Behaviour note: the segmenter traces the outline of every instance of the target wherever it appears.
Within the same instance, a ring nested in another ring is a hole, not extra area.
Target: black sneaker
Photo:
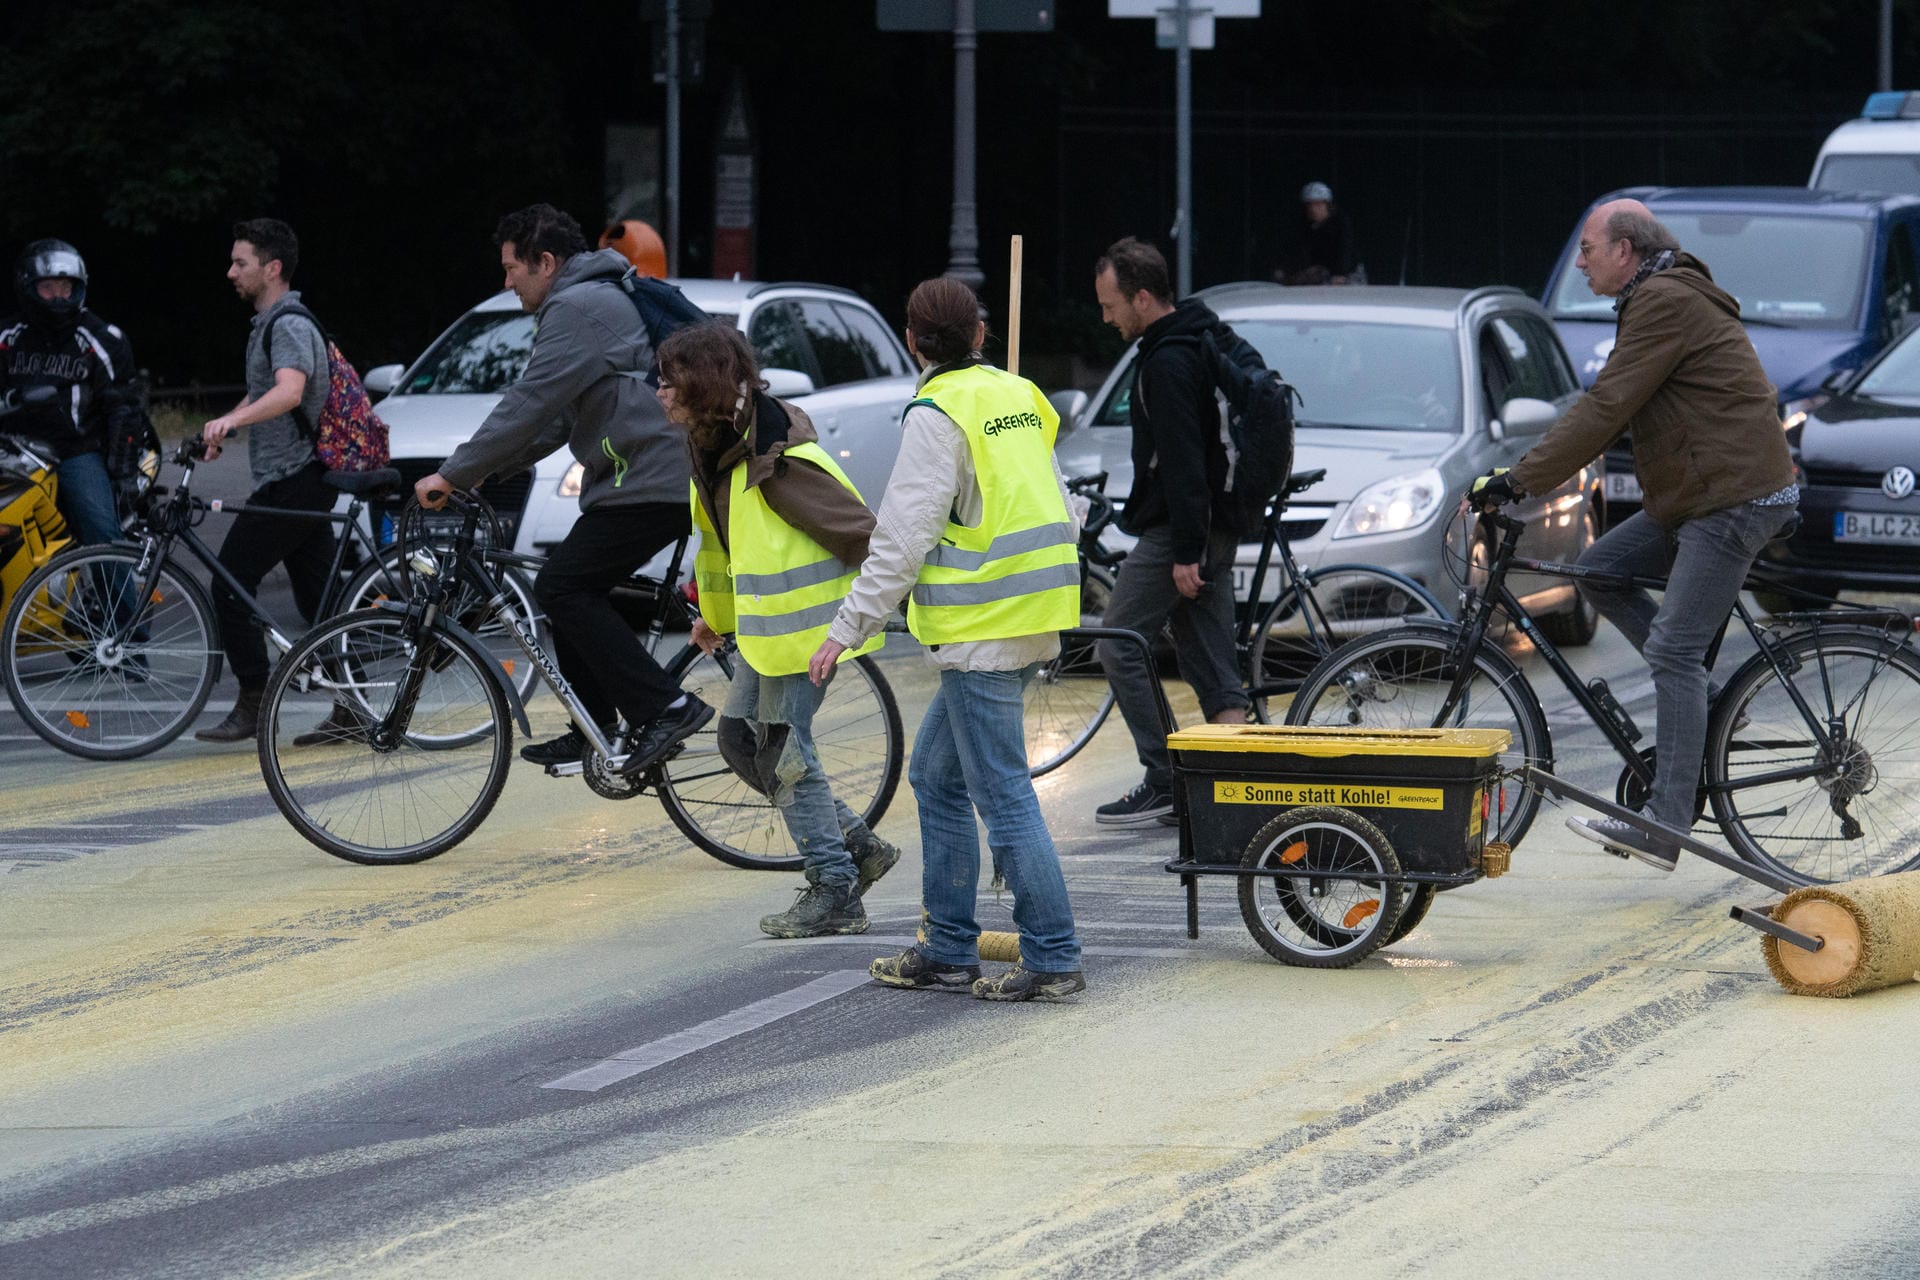
[[[1144,780],[1118,800],[1097,807],[1095,817],[1096,823],[1103,826],[1126,827],[1150,826],[1158,824],[1163,816],[1173,815],[1173,799],[1170,791],[1156,788]]]
[[[1633,858],[1663,871],[1672,872],[1677,864],[1679,846],[1671,840],[1644,831],[1620,819],[1609,817],[1576,817],[1567,818],[1566,825],[1574,833],[1604,846],[1617,856]]]
[[[899,848],[879,837],[869,828],[862,826],[845,835],[845,846],[859,873],[858,890],[862,895],[897,863],[901,855]]]
[[[798,899],[787,911],[765,917],[759,922],[761,931],[774,938],[801,938],[840,934],[862,934],[868,931],[869,922],[856,887],[842,889],[810,883],[800,891]]]
[[[1086,989],[1083,971],[1052,973],[1033,972],[1017,965],[1004,973],[991,978],[982,978],[972,984],[972,993],[976,998],[995,1001],[1057,1000]]]
[[[715,714],[714,709],[694,695],[688,694],[683,705],[678,708],[663,711],[645,726],[633,740],[621,772],[626,777],[635,777],[665,759],[674,747],[709,723]]]
[[[979,965],[951,965],[932,960],[914,946],[896,956],[877,958],[870,963],[869,972],[874,979],[886,985],[909,989],[928,988],[951,991],[968,991],[980,977]]]
[[[527,762],[545,767],[580,762],[583,758],[588,743],[579,727],[570,724],[568,731],[559,737],[544,742],[525,745],[519,750],[520,757]],[[610,727],[603,730],[603,736],[611,739],[614,731]]]

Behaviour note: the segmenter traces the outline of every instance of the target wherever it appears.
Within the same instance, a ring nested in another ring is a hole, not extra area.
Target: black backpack
[[[654,367],[648,374],[647,382],[657,385],[658,366],[657,353],[660,344],[674,331],[686,325],[708,321],[712,318],[689,301],[678,287],[659,279],[642,275],[630,267],[618,282],[636,309],[645,328],[655,355]]]
[[[1220,329],[1203,335],[1202,343],[1217,385],[1227,404],[1229,470],[1223,506],[1236,535],[1247,539],[1262,534],[1267,508],[1280,497],[1291,473],[1294,447],[1295,405],[1300,399],[1298,391],[1267,366],[1255,348],[1223,324]],[[1224,347],[1215,335],[1223,330],[1228,340]]]

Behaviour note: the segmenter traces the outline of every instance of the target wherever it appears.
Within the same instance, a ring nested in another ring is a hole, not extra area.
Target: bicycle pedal
[[[557,764],[545,765],[545,771],[548,776],[559,778],[567,778],[580,776],[584,770],[584,763],[579,760]]]

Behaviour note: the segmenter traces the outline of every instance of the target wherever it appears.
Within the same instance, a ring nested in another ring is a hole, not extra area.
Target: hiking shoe
[[[1135,827],[1157,825],[1163,816],[1173,815],[1173,800],[1170,790],[1155,788],[1144,780],[1118,800],[1099,806],[1095,813],[1096,823],[1103,826],[1122,827]]]
[[[949,991],[967,991],[980,977],[979,965],[953,965],[934,961],[914,946],[895,956],[877,958],[869,965],[869,973],[878,982],[900,988],[930,988]]]
[[[861,934],[868,931],[869,922],[856,887],[841,888],[810,883],[801,890],[795,904],[784,912],[764,917],[759,926],[763,933],[776,938],[799,938],[841,934]]]
[[[241,689],[234,706],[223,720],[215,726],[197,731],[194,736],[198,741],[228,743],[256,737],[258,729],[258,716],[265,690]]]
[[[705,726],[715,715],[714,709],[694,695],[687,694],[683,705],[676,709],[664,710],[645,726],[634,739],[620,773],[631,779],[666,759],[673,748]]]
[[[579,762],[583,759],[587,744],[584,735],[578,727],[570,724],[567,733],[545,742],[527,744],[520,749],[519,756],[527,762],[545,767]],[[602,735],[612,742],[615,730],[605,727]]]
[[[1671,840],[1645,832],[1618,818],[1577,816],[1566,819],[1567,828],[1576,834],[1602,845],[1617,856],[1633,858],[1663,871],[1671,872],[1676,868],[1679,846]]]
[[[1086,986],[1082,970],[1053,973],[1034,972],[1017,965],[1005,972],[992,978],[982,978],[972,983],[972,993],[976,998],[995,1001],[1025,1001],[1035,999],[1053,1001],[1083,990]]]
[[[368,738],[368,721],[358,710],[348,704],[335,702],[325,719],[313,729],[295,736],[292,743],[296,748],[347,742],[366,742]]]
[[[858,891],[862,895],[898,862],[901,852],[898,847],[877,836],[870,828],[862,826],[854,832],[845,835],[845,846],[858,871]]]

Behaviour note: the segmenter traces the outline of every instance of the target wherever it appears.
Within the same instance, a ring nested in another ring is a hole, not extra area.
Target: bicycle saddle
[[[1322,481],[1327,473],[1326,468],[1317,468],[1292,473],[1287,482],[1285,494],[1289,496],[1303,491]]]
[[[364,472],[329,471],[325,473],[326,483],[338,490],[361,498],[394,496],[401,490],[401,477],[399,471],[390,467]]]

